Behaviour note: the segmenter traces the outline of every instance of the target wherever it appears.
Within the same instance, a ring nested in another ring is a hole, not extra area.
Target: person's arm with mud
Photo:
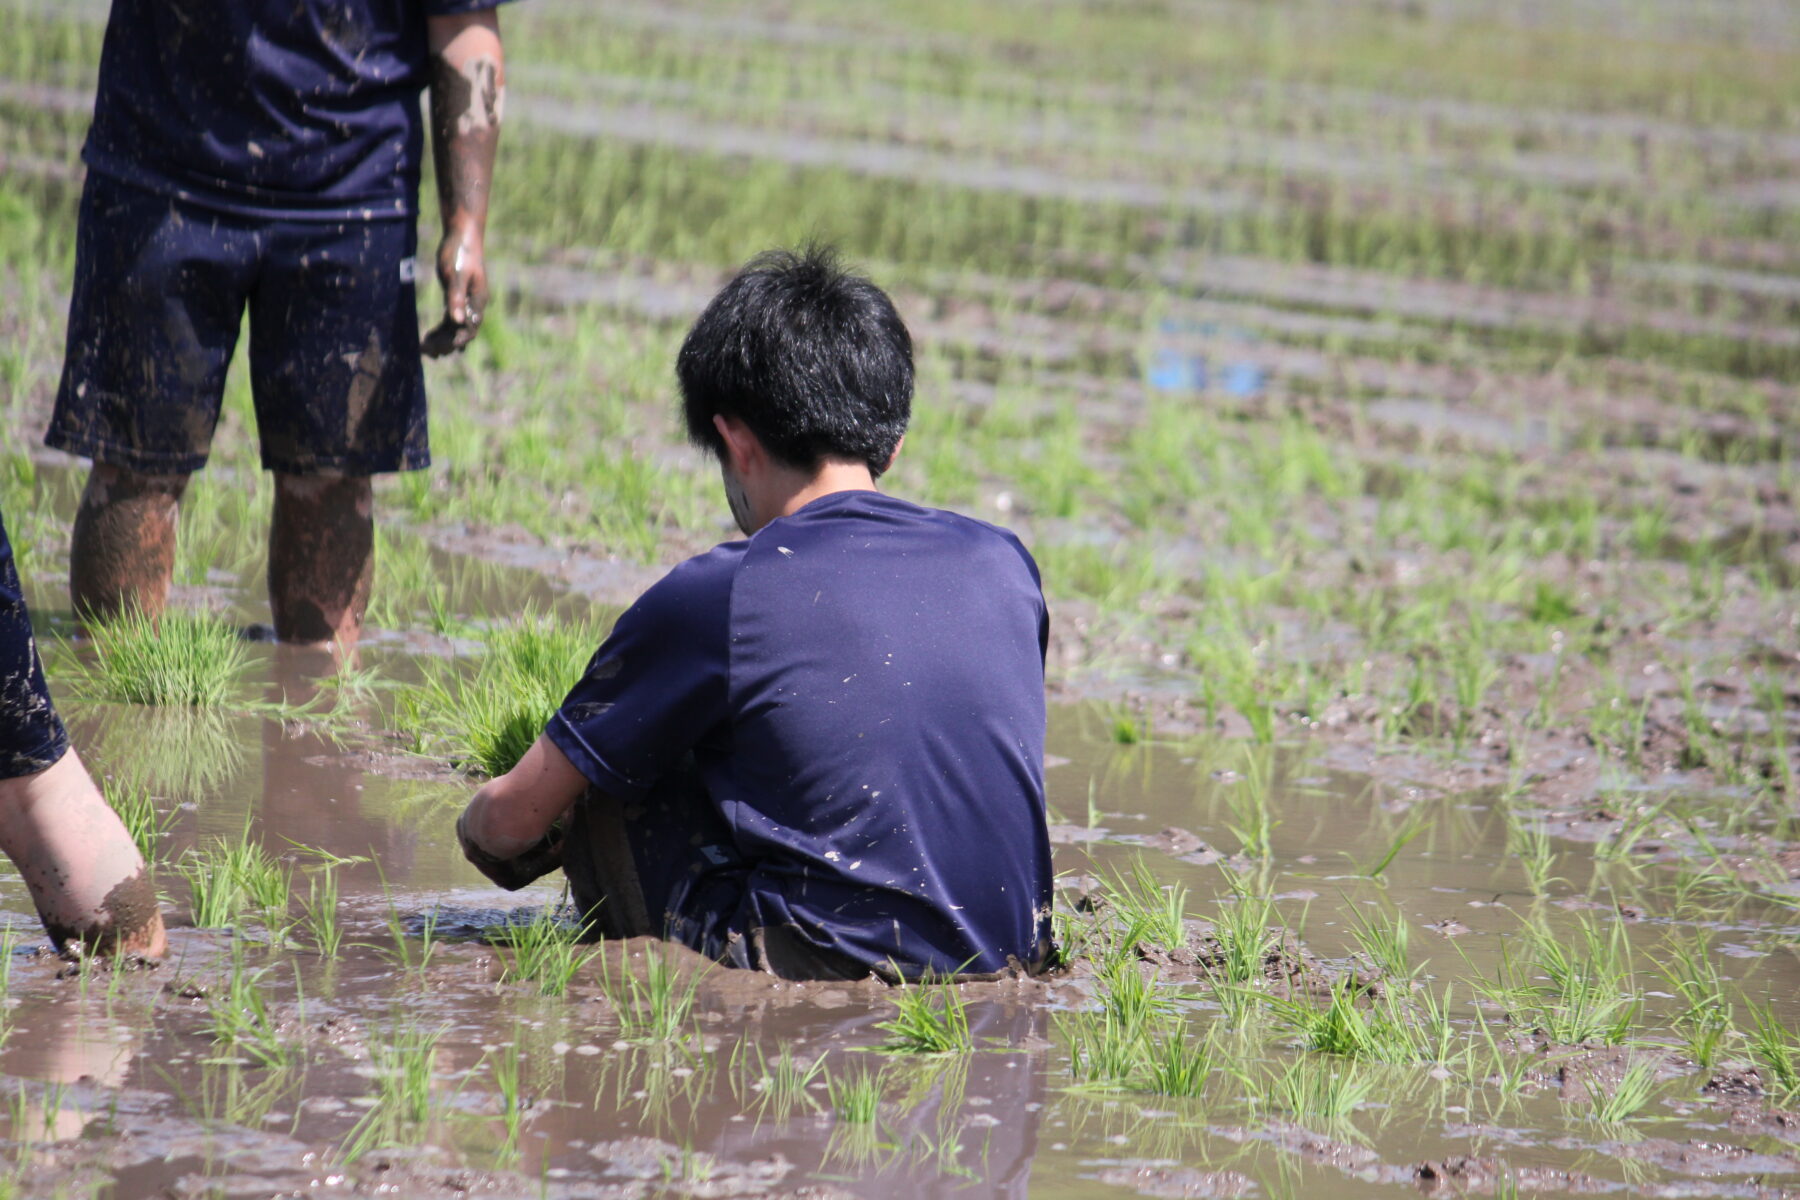
[[[443,232],[437,256],[437,274],[445,292],[446,317],[422,339],[424,352],[434,358],[462,350],[477,334],[489,300],[485,258],[485,231],[493,171],[504,104],[505,69],[497,13],[493,9],[428,18],[428,42],[431,58],[430,102],[434,159]]]
[[[553,742],[541,735],[513,769],[480,787],[457,821],[457,834],[466,858],[492,881],[513,891],[562,866],[563,819],[588,786],[588,781]]]

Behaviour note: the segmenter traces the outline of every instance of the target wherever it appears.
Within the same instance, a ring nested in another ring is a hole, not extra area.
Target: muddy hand
[[[512,858],[500,858],[483,849],[470,838],[466,829],[467,809],[458,819],[456,827],[458,839],[467,860],[498,886],[510,891],[518,890],[563,866],[563,828],[555,825],[540,841]]]
[[[478,333],[488,301],[488,290],[483,246],[480,237],[453,232],[444,238],[438,253],[438,275],[446,297],[446,314],[442,321],[422,339],[422,351],[430,357],[440,357],[462,351]]]

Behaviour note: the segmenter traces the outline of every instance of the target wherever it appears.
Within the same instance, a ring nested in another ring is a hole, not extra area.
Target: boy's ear
[[[755,433],[739,418],[722,414],[714,414],[712,421],[723,442],[726,462],[737,475],[743,476],[763,454],[763,448]]]
[[[892,469],[904,445],[905,435],[903,434],[896,442],[895,446],[882,470],[883,474]]]

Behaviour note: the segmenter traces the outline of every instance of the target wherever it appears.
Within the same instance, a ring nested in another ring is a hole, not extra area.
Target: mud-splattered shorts
[[[297,475],[333,471],[362,474],[421,468],[429,464],[415,285],[416,226],[410,219],[374,219],[351,223],[262,220],[221,214],[89,171],[80,206],[75,273],[64,368],[46,445],[143,473],[185,473],[204,467],[221,406],[224,383],[247,306],[250,320],[250,375],[264,468]]]
[[[746,928],[741,913],[743,866],[734,847],[732,835],[713,804],[697,771],[685,769],[670,773],[642,800],[624,803],[593,788],[573,808],[565,836],[563,860],[573,902],[598,933],[606,937],[661,936],[679,942],[728,966],[764,971],[790,980],[844,980],[866,978],[870,971],[855,960],[813,945],[801,932],[785,928]]]
[[[68,738],[51,702],[37,651],[3,518],[0,513],[0,778],[14,778],[43,771],[57,762],[68,749]]]

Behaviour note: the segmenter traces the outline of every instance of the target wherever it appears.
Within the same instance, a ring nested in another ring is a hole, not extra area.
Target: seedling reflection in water
[[[374,1077],[373,1103],[342,1142],[339,1152],[345,1161],[353,1161],[371,1150],[399,1144],[424,1129],[436,1108],[434,1089],[439,1045],[446,1029],[428,1029],[405,1023],[385,1036],[376,1033],[369,1039],[370,1067]]]

